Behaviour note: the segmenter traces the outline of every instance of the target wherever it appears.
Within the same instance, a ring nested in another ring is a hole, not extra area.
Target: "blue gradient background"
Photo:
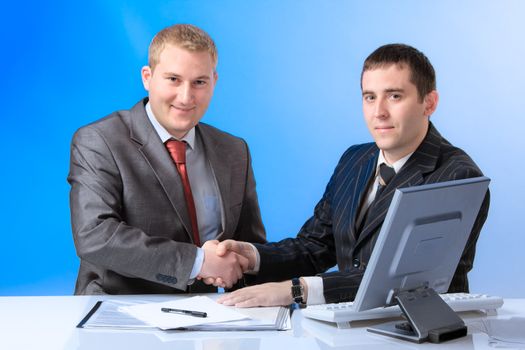
[[[163,27],[178,22],[196,24],[210,33],[219,47],[219,80],[214,99],[203,121],[245,138],[251,147],[262,213],[270,241],[294,235],[312,212],[342,152],[350,145],[371,140],[362,119],[359,79],[362,60],[378,46],[392,42],[406,42],[425,52],[436,68],[441,101],[432,121],[451,142],[465,149],[492,180],[492,209],[479,241],[474,270],[470,275],[472,290],[509,297],[525,297],[523,215],[525,192],[519,173],[523,171],[524,65],[525,2],[519,1],[441,1],[437,3],[418,1],[376,1],[371,3],[346,1],[98,1],[80,3],[67,1],[3,3],[0,17],[3,112],[1,116],[2,158],[0,211],[2,222],[2,242],[0,250],[0,295],[65,295],[72,294],[78,266],[70,230],[67,181],[70,137],[77,128],[118,109],[127,109],[145,95],[138,72],[146,62],[148,41]]]

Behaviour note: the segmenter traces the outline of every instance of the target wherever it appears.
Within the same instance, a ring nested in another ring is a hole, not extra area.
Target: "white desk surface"
[[[265,349],[277,350],[342,349],[408,349],[426,348],[454,350],[455,349],[492,349],[488,343],[488,336],[479,330],[480,321],[485,316],[481,313],[471,313],[461,315],[469,327],[469,334],[465,337],[440,344],[415,344],[367,332],[365,327],[373,323],[361,324],[351,329],[338,330],[335,326],[304,318],[299,310],[292,314],[292,331],[199,332],[173,331],[168,332],[154,331],[77,329],[76,326],[98,300],[123,298],[145,299],[160,301],[174,296],[149,296],[67,296],[45,297],[0,297],[0,349],[10,350],[21,349],[90,349],[101,350],[105,349],[148,350],[162,349],[191,350],[227,350],[246,349],[250,350]],[[492,317],[507,318],[513,316],[525,317],[525,299],[507,299],[497,315]]]

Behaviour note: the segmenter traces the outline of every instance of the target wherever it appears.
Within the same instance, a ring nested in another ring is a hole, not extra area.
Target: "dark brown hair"
[[[361,82],[365,71],[383,67],[395,64],[401,67],[408,66],[411,73],[411,81],[416,87],[421,102],[427,94],[436,89],[436,81],[434,68],[428,59],[423,53],[411,46],[403,44],[389,44],[380,47],[370,54],[366,59],[364,63],[361,75]]]

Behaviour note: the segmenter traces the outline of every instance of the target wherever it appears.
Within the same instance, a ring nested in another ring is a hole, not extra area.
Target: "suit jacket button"
[[[359,260],[356,258],[354,259],[353,259],[352,263],[354,268],[359,268],[361,264]]]

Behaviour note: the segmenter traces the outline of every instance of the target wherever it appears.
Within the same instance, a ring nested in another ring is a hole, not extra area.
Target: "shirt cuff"
[[[250,270],[245,272],[246,274],[255,275],[259,272],[260,268],[260,255],[257,249],[253,244],[249,243],[247,243],[251,248],[253,251],[255,255],[255,260],[256,258],[255,264],[253,270]]]
[[[302,277],[306,284],[308,293],[307,300],[307,305],[325,304],[326,302],[323,291],[324,290],[323,281],[322,277],[314,276],[309,277]]]
[[[204,259],[204,251],[202,248],[198,247],[197,246],[197,250],[195,259],[192,270],[190,274],[190,280],[188,284],[192,284],[194,279],[197,277],[200,272],[201,271]]]

